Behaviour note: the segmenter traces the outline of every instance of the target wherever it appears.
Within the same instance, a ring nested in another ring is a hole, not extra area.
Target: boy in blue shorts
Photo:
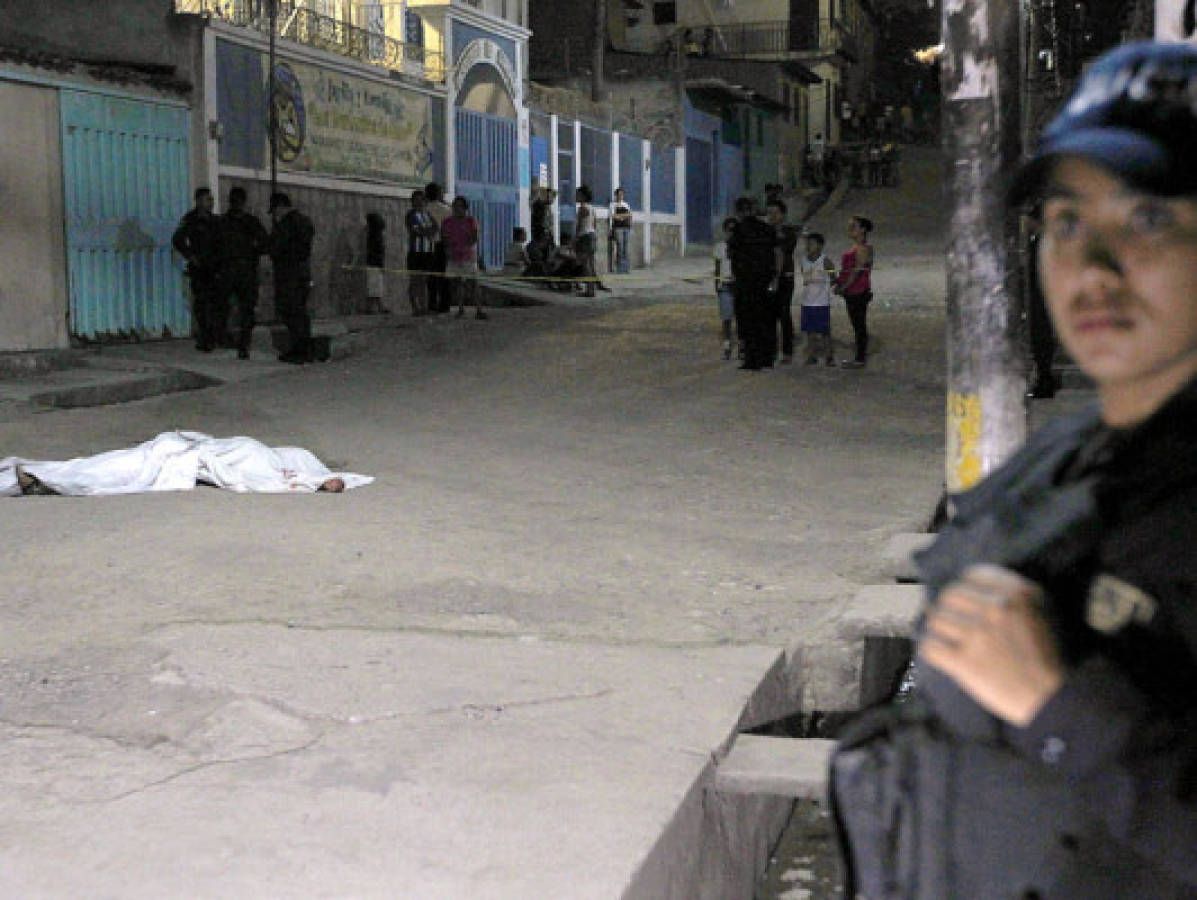
[[[805,255],[798,261],[802,288],[800,329],[806,336],[807,352],[806,365],[815,365],[820,355],[824,356],[826,366],[834,366],[830,323],[831,291],[832,279],[835,273],[834,265],[823,252],[825,240],[822,234],[811,232],[805,235]]]

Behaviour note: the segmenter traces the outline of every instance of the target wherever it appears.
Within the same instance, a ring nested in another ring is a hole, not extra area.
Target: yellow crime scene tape
[[[345,271],[365,271],[373,269],[395,274],[417,275],[433,278],[541,282],[558,282],[581,283],[607,281],[625,282],[630,281],[660,281],[662,276],[622,274],[610,273],[600,276],[534,276],[510,275],[481,270],[474,272],[443,272],[393,267],[370,267],[344,264],[340,267]],[[711,274],[696,276],[676,276],[671,280],[694,284],[702,284],[713,281],[726,281],[730,284],[731,280]],[[914,267],[897,265],[871,268],[870,272]],[[835,277],[839,277],[840,271],[829,272]]]
[[[509,275],[480,270],[473,272],[442,272],[391,267],[370,267],[351,265],[341,265],[343,271],[366,271],[370,269],[381,270],[388,273],[416,275],[434,278],[510,281],[577,283],[616,281],[660,281],[662,276],[619,274],[610,273],[602,276],[535,276]],[[713,276],[680,276],[672,280],[699,284],[712,280]]]

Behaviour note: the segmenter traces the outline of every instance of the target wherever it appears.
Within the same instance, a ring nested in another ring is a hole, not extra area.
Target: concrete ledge
[[[78,364],[76,354],[68,349],[55,350],[12,351],[0,352],[0,377],[7,376],[20,377],[70,368]]]
[[[910,637],[924,600],[924,588],[918,584],[887,584],[863,586],[847,605],[839,618],[837,629],[838,636],[848,640],[858,640],[867,637]]]
[[[731,794],[770,795],[812,800],[823,800],[827,794],[829,761],[836,744],[834,740],[775,737],[741,734],[737,738],[730,752],[717,768],[713,788],[717,792]]]
[[[885,572],[900,583],[917,583],[921,579],[912,554],[929,546],[937,536],[929,533],[900,533],[892,536],[881,553]]]
[[[200,389],[219,384],[219,380],[195,372],[176,370],[61,388],[32,394],[28,402],[35,407],[72,408],[100,406],[126,402],[182,391]]]

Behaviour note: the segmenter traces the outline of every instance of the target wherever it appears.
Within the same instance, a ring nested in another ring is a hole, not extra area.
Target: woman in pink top
[[[467,294],[471,296],[478,320],[487,318],[481,307],[476,283],[477,267],[477,247],[479,236],[478,220],[468,214],[469,204],[465,197],[457,196],[452,203],[452,214],[441,224],[441,238],[445,246],[447,259],[446,275],[457,295],[459,307],[457,317],[463,317]]]
[[[868,242],[868,237],[873,227],[872,221],[862,216],[853,216],[850,222],[848,232],[853,242],[851,249],[842,256],[841,269],[834,283],[834,292],[844,297],[855,337],[855,359],[842,362],[842,368],[855,369],[864,368],[866,364],[868,340],[867,323],[867,307],[873,296],[871,289],[871,270],[873,263],[873,248]]]

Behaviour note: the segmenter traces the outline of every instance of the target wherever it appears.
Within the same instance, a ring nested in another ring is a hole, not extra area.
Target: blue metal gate
[[[549,139],[533,135],[531,139],[530,154],[530,184],[535,187],[542,184],[546,187],[551,187],[551,151]]]
[[[519,226],[519,190],[518,133],[516,120],[458,108],[456,112],[457,180],[456,193],[469,199],[472,214],[479,220],[481,232],[480,249],[482,260],[488,269],[501,269],[514,226]]]
[[[686,144],[686,242],[704,244],[712,242],[712,200],[714,184],[714,162],[713,145],[709,142],[687,136]]]
[[[173,263],[170,239],[177,221],[189,204],[188,110],[178,106],[63,89],[60,96],[71,333],[93,339],[109,336],[165,337],[190,333],[191,321],[179,271]]]

